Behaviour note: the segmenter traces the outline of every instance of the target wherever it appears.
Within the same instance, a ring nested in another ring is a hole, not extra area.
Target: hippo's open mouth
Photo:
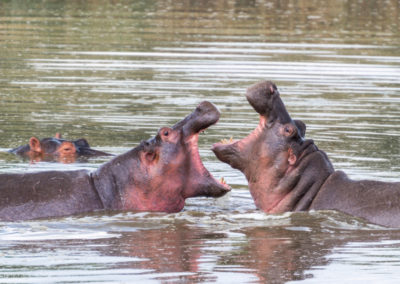
[[[198,138],[199,134],[195,134],[190,140],[190,144],[192,159],[192,165],[194,165],[195,173],[192,174],[196,175],[201,174],[203,180],[201,183],[204,191],[206,196],[219,197],[225,194],[231,190],[231,187],[228,185],[223,177],[219,180],[215,179],[211,173],[207,170],[203,163],[199,154],[198,145]]]
[[[216,107],[211,102],[204,101],[197,107],[195,111],[183,120],[172,127],[175,130],[181,130],[183,135],[183,140],[187,147],[190,157],[190,171],[188,179],[188,186],[190,187],[186,192],[186,197],[191,196],[202,196],[219,197],[225,194],[231,190],[231,188],[222,177],[218,182],[205,167],[202,161],[199,153],[198,144],[199,134],[206,129],[217,122],[219,119],[220,114]]]

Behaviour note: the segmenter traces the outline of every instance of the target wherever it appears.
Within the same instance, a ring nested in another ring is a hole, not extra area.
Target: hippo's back
[[[16,174],[0,174],[0,220],[11,221],[63,216],[71,215],[91,211],[102,208],[102,204],[96,191],[93,186],[89,172],[85,170],[63,172],[59,171],[50,171],[34,173]]]
[[[347,175],[341,171],[337,171],[329,177],[321,188],[313,202],[310,209],[321,210],[337,210],[347,214],[362,218],[372,223],[390,227],[400,227],[400,182],[385,182],[369,180],[355,180],[349,179]]]

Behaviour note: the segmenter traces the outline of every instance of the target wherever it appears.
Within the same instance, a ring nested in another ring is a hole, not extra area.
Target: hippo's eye
[[[173,130],[169,128],[165,127],[161,129],[160,128],[158,135],[162,140],[166,142],[170,140],[171,138],[169,137],[173,134]]]
[[[293,128],[289,126],[285,126],[284,128],[284,132],[286,136],[290,136],[292,135],[294,130]]]

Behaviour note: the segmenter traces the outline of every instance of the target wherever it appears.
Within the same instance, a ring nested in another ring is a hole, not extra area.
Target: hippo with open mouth
[[[160,129],[155,137],[145,141],[135,148],[121,155],[115,157],[92,173],[86,170],[68,171],[51,171],[21,174],[0,174],[0,220],[11,221],[64,216],[100,210],[146,211],[177,212],[183,209],[186,198],[201,196],[219,197],[231,190],[226,183],[215,180],[202,163],[198,150],[198,141],[199,133],[218,121],[220,114],[214,105],[205,101],[200,104],[191,114],[170,128],[166,127]]]
[[[225,141],[214,144],[212,150],[220,160],[243,172],[248,181],[250,191],[255,203],[256,207],[268,213],[281,213],[290,211],[321,210],[337,210],[353,216],[359,217],[376,224],[392,227],[400,227],[400,182],[393,183],[365,180],[356,181],[349,179],[344,172],[335,170],[326,154],[317,148],[313,141],[305,138],[306,125],[302,121],[292,120],[281,99],[276,86],[272,82],[262,81],[248,88],[246,96],[249,103],[260,115],[259,124],[247,137],[237,141]]]

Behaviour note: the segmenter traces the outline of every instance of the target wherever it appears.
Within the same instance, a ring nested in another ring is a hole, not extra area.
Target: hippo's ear
[[[54,138],[59,139],[63,138],[62,137],[62,135],[61,134],[57,132],[54,137]]]
[[[29,141],[29,145],[32,152],[33,151],[39,153],[41,153],[42,152],[40,140],[39,139],[35,137],[31,137]]]
[[[299,131],[300,136],[304,138],[306,130],[306,125],[303,121],[299,120],[294,120],[294,122],[296,126],[299,129],[300,133]]]
[[[80,147],[84,147],[89,148],[90,146],[87,140],[83,138],[73,141],[76,146]]]

